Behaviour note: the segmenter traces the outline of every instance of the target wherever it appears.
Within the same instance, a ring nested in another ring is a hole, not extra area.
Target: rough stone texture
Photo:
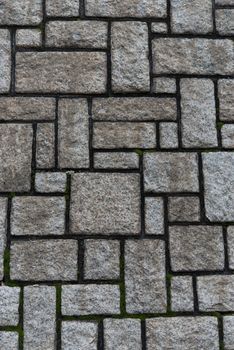
[[[233,35],[234,33],[234,9],[219,9],[221,10],[216,10],[215,16],[216,18],[216,27],[219,34],[224,35]]]
[[[96,280],[103,279],[118,279],[120,274],[120,246],[119,241],[115,240],[98,240],[90,239],[85,241],[84,269],[84,275],[85,279],[92,279]]]
[[[212,222],[218,221],[222,222],[227,221],[234,221],[234,154],[230,152],[215,152],[213,153],[205,153],[202,155],[203,165],[204,182],[205,194],[205,205],[206,215],[208,219]]]
[[[46,13],[48,16],[57,17],[61,17],[59,16],[66,17],[75,16],[79,16],[79,0],[46,0]]]
[[[204,79],[182,79],[180,84],[181,90],[181,107],[182,113],[181,117],[182,121],[182,140],[183,146],[187,148],[191,147],[198,148],[213,147],[217,146],[216,114],[214,94],[214,84],[212,80]]]
[[[225,350],[233,350],[234,338],[234,317],[232,316],[225,316],[223,319],[224,337],[224,344]]]
[[[153,82],[154,83],[153,88],[155,93],[176,93],[176,80],[172,78],[162,77],[163,78],[158,77],[160,78],[155,78]]]
[[[151,31],[154,33],[167,33],[168,30],[167,23],[163,22],[153,22],[151,25]]]
[[[70,215],[71,232],[79,234],[99,234],[112,234],[114,233],[123,235],[128,234],[138,234],[140,231],[140,209],[139,176],[136,174],[117,174],[81,173],[77,173],[72,176],[71,210]]]
[[[146,23],[138,22],[113,22],[111,29],[111,46],[112,68],[112,87],[114,92],[134,92],[149,91],[150,89],[149,69],[148,50],[148,28]]]
[[[77,241],[73,240],[52,240],[45,239],[43,240],[17,241],[12,243],[11,248],[11,252],[10,271],[11,279],[15,280],[26,281],[32,280],[34,281],[61,280],[68,281],[77,279]]]
[[[15,0],[13,1],[1,1],[0,12],[0,25],[32,25],[39,24],[42,20],[42,0]]]
[[[160,234],[164,234],[164,203],[163,199],[159,197],[159,198],[146,197],[145,200],[145,233],[147,234],[151,234],[155,235]]]
[[[62,323],[62,350],[73,350],[77,349],[92,350],[97,350],[98,336],[98,328],[97,323],[93,322],[79,321],[66,321]]]
[[[0,280],[1,282],[3,278],[4,260],[4,253],[6,242],[7,223],[7,199],[5,198],[0,198]]]
[[[64,285],[62,288],[62,315],[77,315],[100,314],[120,314],[120,295],[119,286],[115,285],[111,285],[103,284],[99,285],[95,284],[90,284],[86,285]]]
[[[58,154],[59,166],[62,168],[89,168],[89,122],[88,105],[86,100],[82,99],[71,99],[64,99],[59,101],[58,129],[59,140],[58,145]]]
[[[27,191],[30,189],[31,175],[32,144],[32,125],[2,124],[0,130],[0,160],[1,158],[0,167],[0,191],[4,192],[8,191],[13,192]]]
[[[218,87],[219,107],[219,115],[221,120],[224,121],[234,121],[234,80],[222,79],[218,81]]]
[[[158,38],[153,40],[152,44],[153,54],[153,71],[157,74],[161,73],[166,74],[198,74],[202,75],[207,74],[220,74],[222,75],[234,73],[234,45],[232,41],[228,39],[221,40],[198,38]]]
[[[171,305],[172,311],[177,312],[183,312],[188,311],[192,312],[194,308],[193,292],[192,281],[192,277],[190,276],[180,276],[176,277],[173,277],[171,281]]]
[[[37,47],[41,46],[42,40],[42,35],[40,30],[36,29],[18,29],[16,33],[16,44],[17,46],[28,47]]]
[[[95,122],[93,129],[93,147],[96,148],[114,149],[125,148],[152,148],[156,147],[156,126],[152,123],[142,123],[124,122],[120,123],[110,122]]]
[[[93,114],[93,118],[96,120],[115,121],[139,121],[150,120],[154,121],[159,120],[176,120],[177,115],[176,106],[176,100],[173,98],[162,98],[142,97],[136,98],[121,98],[93,99],[93,106],[92,110]]]
[[[230,124],[227,124],[223,126],[221,130],[222,144],[223,148],[234,148],[234,125]]]
[[[128,313],[143,313],[166,312],[166,297],[165,274],[165,261],[164,242],[159,240],[147,240],[149,239],[140,241],[134,240],[125,241],[125,279],[126,301],[126,309]]]
[[[215,275],[213,276],[202,276],[198,277],[197,282],[198,299],[199,303],[199,309],[202,311],[234,311],[234,275]]]
[[[124,349],[133,350],[142,350],[141,339],[141,324],[139,320],[131,319],[120,319],[122,320],[114,319],[104,319],[104,341],[106,350],[120,350]]]
[[[0,29],[0,81],[0,93],[9,92],[11,79],[11,59],[10,54],[11,56],[11,50],[10,33],[9,31],[4,29]],[[3,17],[0,15],[0,23]],[[1,7],[0,9],[0,13],[1,13]]]
[[[53,172],[48,172],[44,173],[42,172],[40,173],[36,173],[35,178],[35,189],[36,191],[41,193],[46,192],[65,192],[66,188],[66,183],[67,177],[65,173]]]
[[[167,12],[167,5],[166,0],[130,0],[124,4],[121,0],[85,0],[86,15],[90,16],[117,17],[140,17],[138,18],[147,17],[165,17]]]
[[[24,349],[27,350],[50,349],[51,350],[56,349],[55,341],[56,339],[56,291],[55,287],[51,286],[41,286],[36,285],[32,286],[26,286],[24,289]]]
[[[215,0],[215,3],[218,5],[234,5],[234,0]]]
[[[173,222],[176,221],[188,221],[186,222],[193,221],[199,221],[200,215],[200,202],[198,197],[169,197],[168,208],[169,215],[168,216],[169,221]]]
[[[223,241],[222,228],[217,226],[175,226],[169,228],[170,251],[172,271],[180,271],[187,270],[185,271],[220,270],[224,269],[224,245]]]
[[[19,52],[16,56],[16,90],[23,92],[50,92],[73,93],[104,93],[106,89],[106,54],[102,52]]]
[[[212,9],[212,0],[197,0],[193,1],[187,0],[171,0],[171,16],[172,14],[171,20],[172,32],[177,33],[191,33],[204,34],[212,32],[213,28]]]
[[[210,350],[219,349],[218,323],[216,317],[173,317],[167,318],[162,318],[148,319],[146,322],[146,328],[148,343],[147,350],[166,350],[170,349],[177,350],[193,350],[202,349]]]
[[[47,124],[49,123],[44,124],[40,123],[42,124],[38,124],[37,128],[36,149],[36,163],[38,168],[45,168],[49,169],[54,167],[55,161],[55,148],[54,150],[55,144],[55,131],[54,124]]]
[[[94,164],[95,168],[100,169],[106,169],[110,168],[119,169],[134,169],[139,167],[139,157],[136,153],[130,152],[127,153],[123,152],[110,152],[112,153],[106,152],[95,152],[94,157]]]
[[[0,316],[0,326],[15,326],[18,324],[19,316],[19,310],[18,312],[19,304],[20,288],[16,287],[14,287],[0,286],[0,307],[1,311]]]
[[[178,147],[178,128],[177,123],[160,123],[159,129],[160,137],[160,147],[163,149],[168,149],[166,148],[174,149]]]
[[[61,197],[39,197],[27,196],[25,197],[17,197],[13,198],[12,204],[11,219],[11,234],[16,236],[25,235],[36,235],[40,236],[47,235],[59,235],[64,234],[65,226],[65,198]]]
[[[30,121],[55,120],[55,99],[51,98],[39,97],[8,97],[0,96],[0,120],[6,121],[21,120]]]
[[[46,29],[46,45],[54,47],[68,47],[93,48],[107,48],[107,22],[95,21],[52,21],[47,24]]]
[[[229,264],[229,265],[231,269],[234,269],[234,226],[229,226],[227,230],[227,234],[228,248]]]
[[[198,170],[197,157],[195,153],[149,153],[144,155],[144,179],[145,191],[154,192],[186,192],[191,191],[198,192]]]
[[[17,332],[1,331],[0,332],[0,346],[1,350],[17,350],[18,348],[18,334]]]

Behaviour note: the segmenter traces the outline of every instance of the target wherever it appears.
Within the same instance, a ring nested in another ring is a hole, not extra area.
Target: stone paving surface
[[[0,0],[0,350],[234,350],[234,0]]]

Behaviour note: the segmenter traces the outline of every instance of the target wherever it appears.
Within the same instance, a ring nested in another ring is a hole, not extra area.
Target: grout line
[[[98,327],[98,339],[97,350],[104,350],[104,327],[102,319],[100,322],[99,320]]]
[[[61,307],[62,299],[61,297],[62,293],[62,289],[61,285],[57,285],[56,288],[56,336],[56,350],[61,350],[61,328],[62,320]]]
[[[145,320],[141,320],[141,338],[142,348],[140,349],[144,350],[147,350],[146,332],[146,324]]]
[[[89,283],[84,280],[84,263],[85,245],[85,241],[82,239],[81,238],[78,242],[78,282],[81,283]]]
[[[194,313],[195,315],[199,314],[199,304],[198,300],[197,285],[197,277],[195,276],[193,276],[192,279],[193,292],[194,304]]]
[[[143,155],[140,155],[139,157],[140,175],[140,191],[141,207],[140,211],[141,225],[141,232],[140,237],[143,238],[145,237],[145,199],[144,182],[144,176]]]
[[[34,192],[35,192],[35,179],[36,165],[36,161],[37,143],[37,123],[33,122],[35,123],[32,123],[33,133],[32,151],[31,171],[31,191]]]
[[[55,169],[58,169],[59,159],[59,140],[58,142],[59,136],[59,125],[58,127],[59,119],[59,98],[56,97],[55,115],[54,126],[54,159]]]

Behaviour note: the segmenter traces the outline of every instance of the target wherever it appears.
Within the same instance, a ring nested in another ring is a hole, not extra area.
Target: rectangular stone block
[[[227,233],[228,249],[229,265],[230,268],[233,269],[234,269],[234,226],[229,226],[227,229]]]
[[[222,35],[233,35],[234,33],[234,9],[218,9],[220,10],[216,10],[215,14],[216,22],[216,28],[219,34]]]
[[[35,190],[40,193],[51,192],[64,192],[66,191],[66,187],[67,177],[66,173],[60,172],[37,172],[35,176]]]
[[[93,350],[97,350],[98,342],[98,326],[97,322],[75,321],[63,321],[62,324],[62,337],[61,341],[63,350],[81,349]]]
[[[153,235],[164,234],[164,203],[163,198],[157,197],[159,198],[147,197],[145,199],[145,233]]]
[[[9,92],[11,80],[11,48],[10,33],[8,30],[4,29],[0,29],[0,93]],[[0,10],[0,25],[2,20],[4,20],[5,16],[1,15],[1,7]]]
[[[119,286],[115,285],[111,285],[103,284],[99,285],[95,284],[89,284],[85,285],[66,285],[62,286],[62,315],[84,315],[95,314],[93,315],[102,314],[120,314],[120,295]]]
[[[0,326],[17,326],[19,319],[19,306],[20,292],[20,288],[16,287],[10,287],[2,285],[1,287],[0,285],[0,311],[1,309],[0,318]]]
[[[147,313],[166,312],[167,305],[166,296],[165,273],[165,257],[164,242],[159,240],[150,240],[127,240],[125,244],[125,279],[126,301],[126,309],[128,313]]]
[[[16,56],[16,88],[17,92],[38,92],[50,93],[54,92],[61,93],[104,93],[106,90],[106,54],[102,52],[19,52]]]
[[[197,74],[201,75],[206,74],[213,74],[228,75],[234,73],[234,45],[232,41],[228,39],[221,40],[198,38],[157,38],[152,41],[153,63],[153,70],[155,74]]]
[[[54,124],[50,123],[42,123],[37,125],[36,149],[36,162],[37,168],[47,168],[45,169],[53,168],[55,164],[55,129]]]
[[[14,121],[21,120],[29,121],[54,120],[55,118],[55,99],[51,98],[39,97],[10,97],[0,96],[0,120],[9,121],[16,120]]]
[[[145,123],[123,122],[116,122],[118,123],[110,122],[95,122],[93,128],[93,147],[96,148],[110,149],[129,148],[152,148],[156,147],[156,127],[154,123]]]
[[[94,155],[94,167],[98,169],[106,169],[110,168],[119,169],[135,169],[139,167],[139,157],[136,153],[132,152],[95,152]]]
[[[171,283],[171,307],[172,311],[177,312],[193,312],[194,308],[194,300],[193,291],[192,276],[176,276],[172,278]]]
[[[68,281],[77,279],[77,259],[78,249],[76,240],[52,240],[44,239],[42,240],[18,241],[12,243],[11,248],[10,271],[11,279],[22,281],[46,281],[50,280],[52,281],[59,280]]]
[[[88,107],[87,100],[83,99],[63,99],[59,101],[58,118],[58,153],[59,167],[64,168],[89,168],[89,120]]]
[[[214,93],[214,84],[212,80],[204,79],[182,79],[180,84],[181,90],[181,96],[182,140],[183,146],[187,148],[212,147],[217,146],[216,112]]]
[[[4,254],[6,243],[7,222],[7,198],[0,198],[0,280],[1,282],[3,278],[4,268]]]
[[[231,350],[233,349],[234,339],[234,316],[230,315],[231,316],[226,315],[228,316],[224,316],[223,320],[224,336],[224,345],[226,350]]]
[[[212,275],[210,276],[202,276],[198,277],[197,281],[197,285],[199,308],[200,311],[217,312],[230,311],[234,311],[234,275]]]
[[[222,128],[221,130],[222,146],[224,148],[234,148],[234,125],[232,124],[225,124]]]
[[[24,289],[24,350],[32,350],[45,349],[56,350],[56,291],[55,287],[34,285],[35,286],[26,286]]]
[[[92,113],[94,120],[117,121],[148,121],[150,120],[154,121],[161,120],[176,120],[177,116],[177,112],[176,99],[172,98],[145,97],[117,98],[109,97],[111,98],[94,98],[93,100]]]
[[[218,82],[218,87],[219,107],[219,114],[220,120],[225,121],[234,121],[234,80],[222,79],[221,78]]]
[[[111,29],[111,49],[112,71],[112,89],[116,92],[135,92],[150,91],[149,63],[148,56],[148,28],[146,23],[140,22],[113,22]]]
[[[46,28],[46,46],[59,47],[67,47],[90,48],[107,48],[107,22],[95,21],[81,21],[52,21],[47,23]]]
[[[0,14],[0,25],[32,25],[39,24],[42,20],[42,0],[19,0],[9,1],[4,0],[1,1]]]
[[[79,0],[46,0],[46,12],[47,16],[56,17],[64,17],[79,16]]]
[[[16,46],[23,47],[40,47],[42,43],[42,35],[41,31],[37,28],[35,29],[18,29],[16,32]]]

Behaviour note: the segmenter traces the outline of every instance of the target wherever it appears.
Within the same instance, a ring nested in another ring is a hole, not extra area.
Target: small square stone
[[[163,22],[153,22],[151,25],[151,31],[154,33],[163,33],[163,34],[167,33],[168,30],[167,23]]]
[[[173,78],[162,77],[158,77],[153,80],[153,92],[156,93],[172,93],[172,94],[176,93],[176,80]]]
[[[89,239],[85,241],[84,269],[84,273],[85,279],[119,279],[120,267],[119,268],[120,261],[120,245],[119,241],[115,240],[97,240]]]
[[[18,324],[19,316],[19,306],[20,288],[16,287],[14,287],[0,286],[0,311],[1,309],[0,316],[0,326],[15,326]]]
[[[189,221],[187,222],[195,221],[199,221],[200,217],[200,201],[198,197],[169,197],[168,209],[169,213],[169,220],[170,222],[179,221]]]
[[[180,276],[176,277],[173,277],[171,281],[171,307],[172,311],[179,312],[190,311],[192,312],[194,308],[193,299],[192,277],[190,276]]]
[[[222,144],[223,148],[234,148],[234,125],[232,124],[225,124],[221,129]]]
[[[77,173],[72,175],[71,206],[70,221],[71,219],[71,232],[77,234],[119,234],[123,235],[128,234],[140,234],[140,180],[138,174],[92,173]]]
[[[160,137],[160,147],[163,149],[173,149],[178,148],[178,130],[177,123],[160,123],[159,129]]]
[[[18,334],[17,332],[1,331],[0,332],[0,346],[1,350],[18,350]]]
[[[63,321],[62,324],[62,350],[76,350],[80,349],[81,350],[85,349],[90,350],[97,350],[98,342],[98,326],[96,322],[76,321]]]
[[[234,316],[228,316],[228,315],[223,317],[223,323],[224,341],[224,349],[227,350],[233,350],[234,338]]]
[[[18,29],[16,32],[16,44],[17,46],[26,47],[38,47],[41,45],[42,41],[42,35],[40,30],[38,29]]]
[[[146,198],[145,199],[145,230],[146,234],[154,234],[152,235],[164,234],[164,204],[163,199],[159,197],[159,198],[148,197]]]

